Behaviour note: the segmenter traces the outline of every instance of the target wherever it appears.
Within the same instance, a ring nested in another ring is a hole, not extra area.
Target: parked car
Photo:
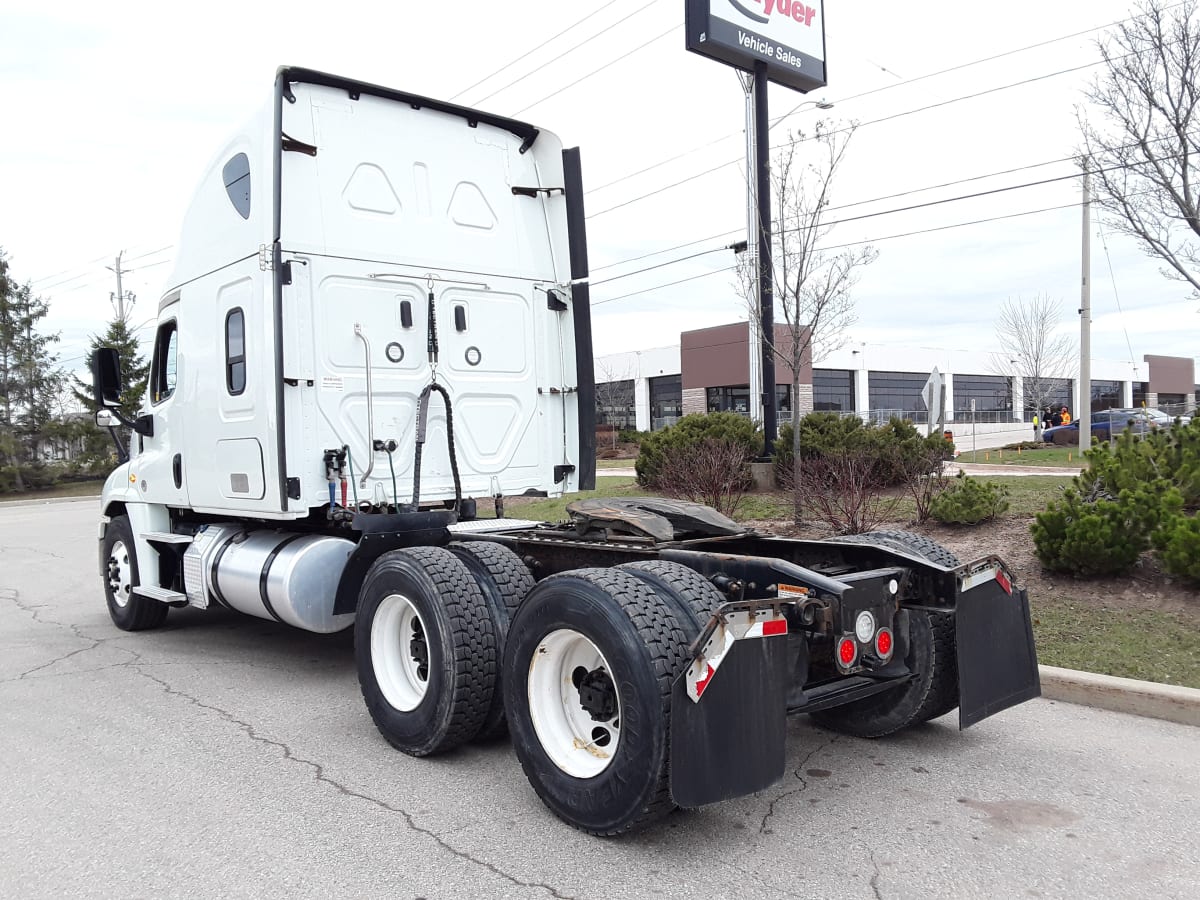
[[[1093,440],[1108,440],[1124,431],[1129,426],[1135,434],[1143,434],[1155,428],[1169,428],[1177,419],[1155,408],[1135,409],[1112,409],[1097,411],[1092,414],[1091,429]],[[1076,420],[1067,425],[1057,426],[1045,429],[1042,440],[1059,445],[1079,445],[1079,422]],[[1182,424],[1190,424],[1190,416],[1178,417]]]

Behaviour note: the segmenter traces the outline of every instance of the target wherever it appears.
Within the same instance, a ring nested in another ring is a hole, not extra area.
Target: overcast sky
[[[14,275],[50,301],[49,327],[62,331],[61,358],[73,367],[111,315],[112,258],[125,251],[127,288],[139,295],[133,323],[149,319],[168,275],[182,214],[205,164],[238,125],[269,99],[277,65],[303,65],[532,121],[581,147],[594,282],[723,245],[745,234],[744,112],[742,87],[734,70],[684,50],[684,0],[617,0],[467,3],[258,4],[212,0],[204,4],[0,0],[0,84],[7,138],[0,146],[0,239]],[[772,117],[814,98],[836,104],[828,113],[807,106],[772,130],[773,144],[824,117],[862,122],[833,195],[833,205],[854,204],[843,215],[860,215],[1074,172],[1069,161],[892,199],[879,197],[1069,157],[1078,145],[1074,110],[1096,66],[1095,29],[1128,16],[1128,2],[1065,0],[1034,5],[832,0],[826,7],[829,86],[806,96],[771,86]],[[845,223],[833,231],[833,243],[873,240],[881,255],[858,286],[856,341],[991,350],[995,312],[1002,299],[1044,292],[1062,300],[1068,330],[1078,332],[1081,227],[1079,206],[901,238],[895,235],[1078,203],[1080,184],[1072,180]],[[671,287],[658,287],[732,265],[732,253],[720,251],[594,287],[597,354],[677,343],[679,330],[746,318],[729,272],[720,271]],[[1112,276],[1098,230],[1093,245],[1094,355],[1140,363],[1144,352],[1195,356],[1199,305],[1127,240],[1108,233]],[[613,264],[693,241],[700,243],[632,263]],[[543,44],[590,13],[583,24]]]

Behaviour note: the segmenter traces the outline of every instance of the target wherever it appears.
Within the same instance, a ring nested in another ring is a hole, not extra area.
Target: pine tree
[[[48,314],[48,305],[39,297],[34,297],[30,283],[20,285],[11,277],[6,256],[0,250],[0,446],[17,491],[25,488],[25,469],[39,467],[36,451],[48,423],[52,420],[55,400],[62,383],[62,372],[56,365],[57,357],[50,349],[57,340],[58,334],[42,334],[36,326]]]
[[[147,386],[148,364],[140,354],[138,338],[129,328],[128,322],[118,317],[112,320],[103,335],[93,335],[87,357],[87,366],[90,371],[95,352],[101,347],[115,348],[120,355],[122,386],[120,409],[127,417],[134,418],[138,415]],[[72,387],[72,395],[94,414],[99,408],[93,397],[91,382],[74,377]]]

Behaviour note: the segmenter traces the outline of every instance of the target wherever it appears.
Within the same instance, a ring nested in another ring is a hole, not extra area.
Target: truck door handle
[[[182,465],[181,454],[178,453],[173,456],[172,470],[174,482],[176,489],[182,488]]]

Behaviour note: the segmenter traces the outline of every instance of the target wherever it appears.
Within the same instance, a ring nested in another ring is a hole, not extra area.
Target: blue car
[[[1138,409],[1111,409],[1094,412],[1092,416],[1091,431],[1093,440],[1108,440],[1124,431],[1126,427],[1130,427],[1136,435],[1158,428],[1169,428],[1176,419],[1156,409]],[[1056,426],[1045,429],[1043,433],[1043,441],[1061,445],[1079,445],[1079,424],[1077,420],[1067,425]],[[1183,424],[1190,423],[1190,417],[1179,417]]]

